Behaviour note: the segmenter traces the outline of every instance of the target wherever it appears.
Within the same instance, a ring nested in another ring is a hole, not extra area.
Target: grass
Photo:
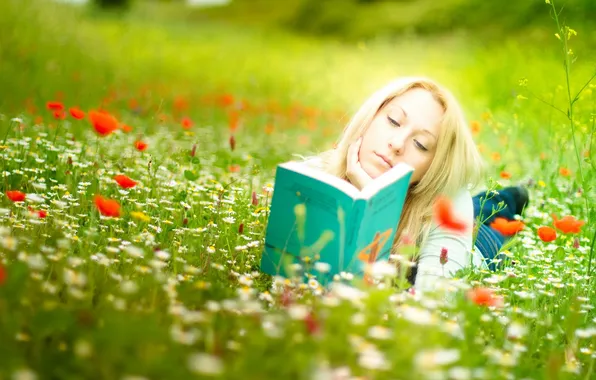
[[[533,36],[507,37],[499,45],[483,46],[469,37],[455,36],[351,44],[211,22],[200,25],[157,17],[99,15],[58,5],[17,6],[18,2],[2,3],[0,29],[7,38],[0,51],[0,84],[12,96],[1,98],[0,145],[2,165],[0,221],[0,378],[146,378],[150,379],[219,376],[227,378],[312,377],[415,378],[591,378],[594,372],[595,328],[593,276],[594,192],[594,85],[588,85],[573,106],[573,118],[565,116],[569,100],[559,40],[554,37],[539,45],[525,45]],[[505,185],[532,178],[531,204],[524,217],[525,227],[505,253],[517,263],[497,272],[467,269],[443,286],[448,295],[424,299],[390,286],[387,278],[377,287],[338,287],[328,292],[315,282],[301,283],[269,277],[258,272],[275,165],[297,154],[314,153],[330,146],[350,114],[369,93],[392,76],[422,72],[450,86],[462,101],[481,150],[489,165],[489,178]],[[85,110],[104,108],[133,130],[120,129],[105,137],[96,134],[87,119],[55,118],[45,103],[54,100]],[[587,222],[578,233],[561,233],[548,244],[537,237],[537,228],[553,224],[552,215],[572,215]],[[572,99],[594,71],[586,50],[577,49],[578,60],[569,70]],[[466,292],[470,288],[490,288],[503,305],[481,306]],[[96,193],[119,202],[119,217],[102,216],[94,199]],[[131,189],[122,189],[113,178],[123,173],[139,183]],[[11,189],[27,193],[25,202],[12,202],[5,193]],[[149,145],[141,152],[134,146],[140,139]],[[578,141],[579,163],[573,148],[573,136]],[[182,127],[185,116],[194,123]]]

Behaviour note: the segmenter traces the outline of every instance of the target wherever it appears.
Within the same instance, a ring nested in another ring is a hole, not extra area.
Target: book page
[[[412,172],[408,171],[395,182],[389,182],[386,186],[381,188],[368,199],[357,199],[355,208],[361,207],[365,210],[359,223],[358,237],[353,248],[348,249],[355,252],[354,256],[350,263],[349,270],[356,275],[362,273],[367,263],[372,263],[379,260],[386,260],[389,256],[399,223],[403,207],[409,188],[409,184]]]

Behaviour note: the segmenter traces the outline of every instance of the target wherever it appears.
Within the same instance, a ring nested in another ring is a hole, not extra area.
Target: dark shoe
[[[515,207],[514,214],[521,215],[523,211],[527,206],[529,202],[529,194],[526,188],[522,186],[517,186],[509,189],[509,190],[513,197],[515,201]]]

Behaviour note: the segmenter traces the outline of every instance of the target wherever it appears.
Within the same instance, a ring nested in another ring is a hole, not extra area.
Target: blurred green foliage
[[[507,33],[513,33],[551,25],[552,19],[548,12],[544,12],[544,0],[527,0],[505,3],[501,1],[469,0],[326,0],[288,0],[282,4],[273,0],[234,0],[229,6],[209,9],[196,12],[199,16],[244,23],[281,26],[299,32],[348,40],[359,40],[408,34],[425,35],[447,33],[458,31],[469,32],[489,38],[498,38]],[[595,25],[596,2],[592,0],[570,0],[565,2],[563,20],[573,20],[573,24],[588,24]]]
[[[115,8],[124,9],[128,8],[131,4],[133,0],[93,0],[96,5],[102,8],[113,9]]]

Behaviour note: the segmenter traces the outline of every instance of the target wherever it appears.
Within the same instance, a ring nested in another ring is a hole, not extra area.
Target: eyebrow
[[[438,140],[436,136],[431,132],[427,129],[424,128],[420,130],[423,132],[424,132],[432,137],[436,140]],[[408,118],[408,115],[404,108],[399,105],[396,106],[399,107],[401,109],[405,116],[405,118]]]

